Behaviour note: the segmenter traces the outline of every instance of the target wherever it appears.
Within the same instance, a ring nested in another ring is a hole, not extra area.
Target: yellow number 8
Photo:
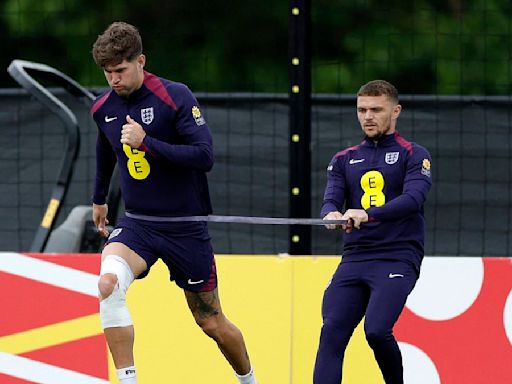
[[[372,206],[378,207],[384,205],[386,201],[386,198],[383,192],[383,189],[385,184],[383,175],[377,171],[373,170],[367,172],[361,177],[360,182],[362,188],[365,193],[363,195],[361,199],[361,204],[364,209],[367,209]]]
[[[123,150],[128,158],[127,167],[130,174],[133,178],[137,180],[141,180],[147,178],[150,172],[150,167],[149,163],[145,158],[145,152],[132,148],[128,144],[123,144]]]

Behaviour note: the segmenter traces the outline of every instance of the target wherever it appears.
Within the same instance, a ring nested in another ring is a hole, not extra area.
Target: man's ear
[[[142,54],[138,56],[137,61],[139,65],[139,68],[144,68],[146,60],[146,58],[144,54]]]
[[[402,108],[403,107],[399,104],[398,104],[394,106],[393,111],[393,118],[396,119],[397,119],[401,112]]]

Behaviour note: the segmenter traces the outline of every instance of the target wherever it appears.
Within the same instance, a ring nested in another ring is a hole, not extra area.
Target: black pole
[[[290,99],[289,109],[290,143],[290,183],[289,187],[290,199],[290,218],[311,217],[311,153],[310,149],[311,135],[311,5],[310,0],[291,0],[290,5],[289,34],[289,71],[290,87],[289,91]],[[311,228],[307,226],[296,226],[290,226],[289,241],[289,254],[311,255]]]

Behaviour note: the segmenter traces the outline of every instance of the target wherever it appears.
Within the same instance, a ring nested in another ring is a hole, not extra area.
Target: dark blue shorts
[[[147,270],[136,278],[143,278],[148,274],[151,267],[159,258],[167,265],[170,275],[170,279],[175,281],[178,286],[186,290],[197,292],[210,291],[217,287],[217,276],[214,255],[209,236],[206,222],[175,223],[147,221],[123,217],[119,221],[116,227],[112,232],[107,242],[121,242],[135,252],[145,260],[148,266]]]

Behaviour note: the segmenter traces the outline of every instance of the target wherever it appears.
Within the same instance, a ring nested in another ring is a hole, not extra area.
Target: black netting
[[[512,173],[510,155],[512,146],[511,123],[511,100],[504,98],[402,96],[403,111],[397,127],[403,136],[428,148],[433,158],[433,187],[426,206],[427,229],[426,253],[436,255],[511,255]],[[288,114],[287,97],[280,95],[232,95],[198,94],[199,99],[213,133],[216,162],[209,179],[215,214],[286,217],[288,213]],[[0,182],[0,250],[19,251],[28,249],[35,231],[41,220],[61,161],[65,138],[62,124],[22,91],[6,91],[0,92],[0,171],[2,175]],[[355,114],[355,100],[352,96],[314,96],[312,135],[312,217],[318,215],[326,179],[325,168],[335,152],[361,142],[361,134]],[[288,251],[288,228],[284,226],[259,226],[224,224],[210,224],[216,253],[279,253]],[[69,191],[57,226],[75,205],[89,204],[95,167],[94,150],[96,127],[83,106],[64,96],[65,101],[78,115],[82,131],[82,146]],[[313,230],[313,254],[340,254],[341,242],[334,232],[316,226]]]

